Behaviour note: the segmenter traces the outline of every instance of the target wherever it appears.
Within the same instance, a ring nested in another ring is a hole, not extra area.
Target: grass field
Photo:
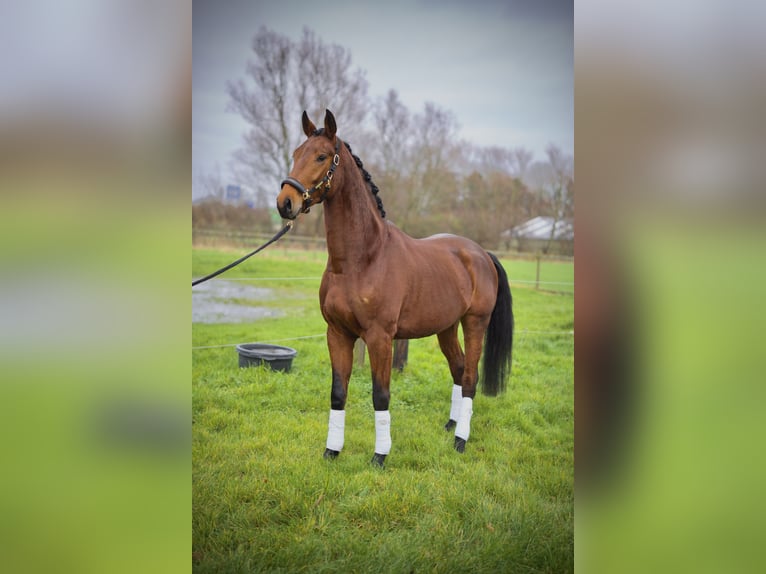
[[[195,572],[561,572],[573,570],[573,286],[554,285],[566,293],[535,291],[530,284],[514,284],[514,280],[534,280],[535,262],[503,260],[512,284],[516,322],[513,371],[506,394],[494,398],[476,394],[470,439],[463,456],[452,450],[453,436],[442,429],[449,412],[451,379],[435,337],[410,342],[409,362],[403,373],[394,375],[391,385],[392,450],[382,471],[369,466],[375,438],[369,369],[356,367],[349,386],[345,449],[335,462],[322,460],[329,412],[330,365],[323,333],[326,328],[318,308],[318,287],[325,254],[274,249],[224,274],[225,278],[251,278],[244,282],[274,290],[274,297],[256,304],[279,308],[285,316],[243,324],[193,324],[193,567]],[[236,343],[300,338],[284,343],[298,350],[291,373],[273,373],[264,368],[238,369],[235,347]],[[194,249],[193,277],[199,277],[233,260],[239,253]],[[544,263],[541,281],[572,282],[572,263]]]

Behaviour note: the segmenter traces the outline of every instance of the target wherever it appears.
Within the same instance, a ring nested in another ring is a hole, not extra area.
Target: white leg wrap
[[[452,420],[457,421],[459,417],[460,413],[460,408],[462,397],[462,385],[453,385],[452,394],[450,414],[449,418]]]
[[[455,432],[455,436],[466,440],[469,438],[470,430],[470,422],[472,414],[472,406],[473,398],[463,397],[461,400],[461,405],[459,418],[458,418]]]
[[[375,422],[376,436],[375,453],[385,455],[389,454],[391,446],[390,423],[390,413],[387,409],[386,411],[375,411]]]
[[[326,447],[328,449],[339,452],[342,450],[344,442],[345,414],[345,410],[332,410],[331,408],[328,427],[328,433]]]

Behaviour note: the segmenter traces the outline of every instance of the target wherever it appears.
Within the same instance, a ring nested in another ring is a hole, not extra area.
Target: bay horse
[[[327,109],[323,128],[317,129],[304,110],[301,123],[307,139],[293,152],[293,166],[277,198],[277,208],[282,218],[293,220],[316,204],[323,203],[328,257],[319,292],[321,312],[327,324],[327,342],[332,367],[331,406],[324,458],[337,458],[344,444],[346,402],[355,342],[360,337],[366,344],[370,358],[376,438],[372,464],[382,467],[391,447],[389,403],[393,340],[419,338],[436,334],[441,351],[447,359],[453,382],[450,416],[445,429],[454,431],[454,448],[462,454],[468,438],[483,345],[482,391],[491,397],[503,391],[510,370],[514,324],[511,293],[506,273],[497,258],[467,238],[445,234],[419,239],[411,238],[386,219],[376,187],[359,159],[337,135],[336,117]],[[462,325],[465,351],[461,350],[457,325]]]

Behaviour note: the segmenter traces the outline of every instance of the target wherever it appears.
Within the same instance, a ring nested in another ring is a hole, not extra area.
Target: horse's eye
[[[322,154],[318,156],[316,161],[319,162],[323,162],[327,159],[327,155],[323,154]]]

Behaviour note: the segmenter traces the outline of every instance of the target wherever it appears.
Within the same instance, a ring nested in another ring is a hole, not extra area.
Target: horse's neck
[[[325,201],[324,208],[325,224],[330,268],[336,273],[344,273],[357,272],[367,267],[374,259],[383,246],[385,235],[385,223],[379,215],[372,196],[352,158],[348,155],[340,161],[351,161],[351,165],[345,171],[343,179],[332,198]]]

